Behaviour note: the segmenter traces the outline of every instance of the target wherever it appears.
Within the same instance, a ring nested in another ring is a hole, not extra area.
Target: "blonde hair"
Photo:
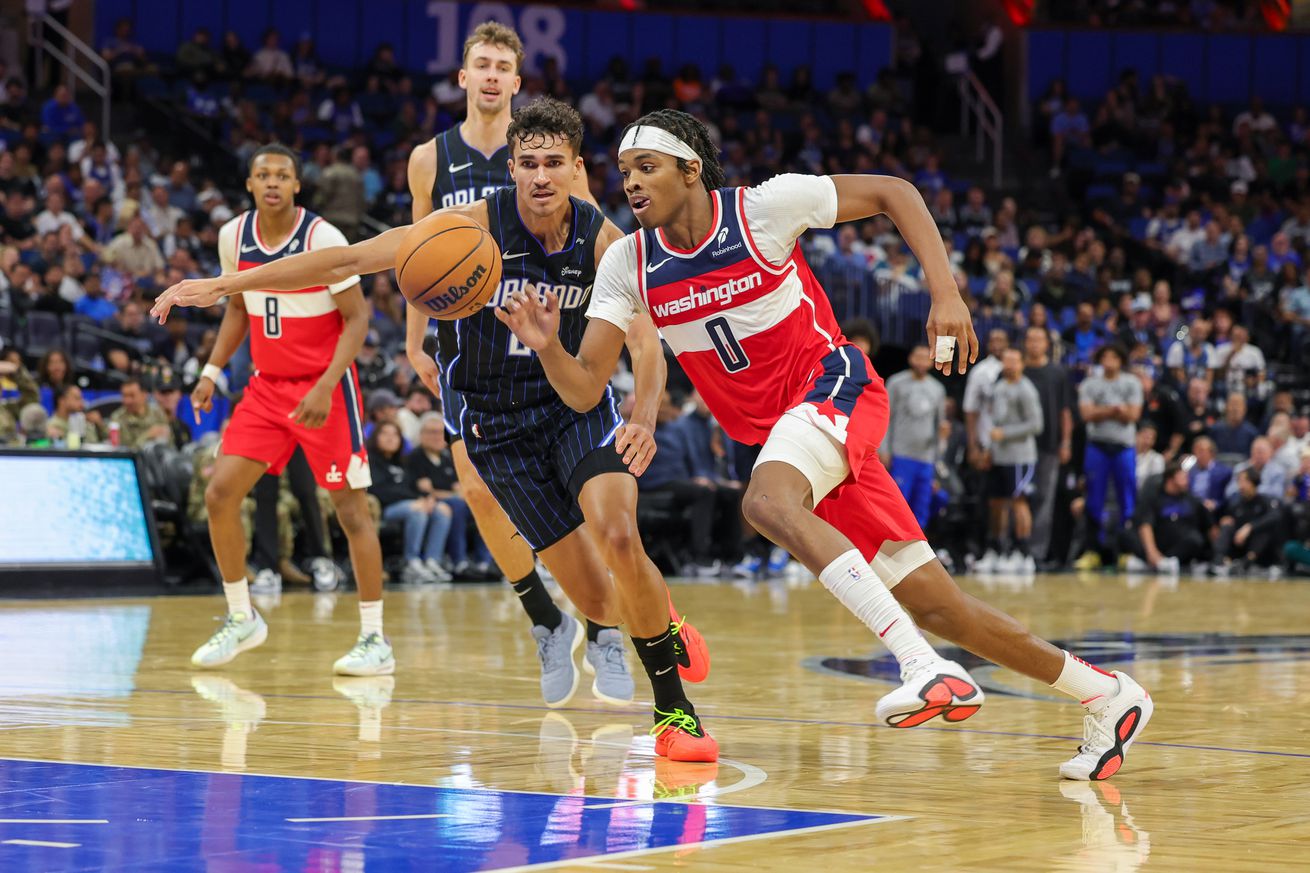
[[[486,21],[476,27],[469,35],[464,44],[463,51],[462,66],[467,66],[471,50],[475,45],[486,44],[509,50],[515,54],[515,71],[517,75],[521,70],[525,55],[521,39],[513,29],[496,21]]]

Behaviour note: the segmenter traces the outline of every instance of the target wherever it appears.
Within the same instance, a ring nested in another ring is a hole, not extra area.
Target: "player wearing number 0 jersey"
[[[984,657],[1051,684],[1087,707],[1085,743],[1059,770],[1069,779],[1102,779],[1114,774],[1153,711],[1150,696],[1125,673],[1101,671],[1033,636],[1009,617],[962,593],[934,556],[904,498],[875,455],[888,421],[887,392],[868,359],[842,336],[824,291],[807,265],[797,240],[806,230],[887,213],[923,263],[933,296],[928,333],[961,340],[961,371],[976,356],[977,342],[933,220],[914,186],[894,177],[781,175],[755,188],[723,188],[723,173],[704,125],[685,113],[662,109],[627,127],[617,155],[626,195],[642,229],[610,247],[598,269],[586,337],[573,356],[552,335],[557,312],[524,294],[510,301],[506,318],[526,345],[538,350],[546,372],[570,406],[594,404],[634,317],[648,312],[728,435],[763,446],[742,508],[756,528],[802,561],[838,599],[883,640],[901,664],[903,685],[878,702],[878,717],[894,727],[912,727],[937,716],[957,722],[979,710],[982,690],[959,665],[943,659],[927,644],[898,600],[930,630]],[[938,364],[949,374],[954,358],[938,354]]]
[[[223,435],[214,474],[205,492],[210,533],[230,612],[223,626],[191,656],[193,665],[217,667],[265,641],[267,626],[251,605],[245,572],[246,543],[240,519],[240,503],[265,473],[279,474],[299,445],[319,485],[328,491],[348,541],[360,599],[361,631],[352,650],[333,664],[336,673],[361,676],[393,673],[396,664],[382,627],[381,551],[365,495],[371,479],[364,444],[361,396],[354,363],[368,328],[369,311],[357,275],[350,274],[327,284],[311,282],[281,291],[253,287],[228,303],[215,345],[192,396],[193,408],[206,408],[222,370],[249,330],[254,372]],[[286,147],[275,144],[259,148],[252,157],[247,185],[256,205],[224,225],[218,236],[223,275],[240,275],[300,253],[346,246],[346,240],[337,228],[293,202],[299,187],[299,158]]]

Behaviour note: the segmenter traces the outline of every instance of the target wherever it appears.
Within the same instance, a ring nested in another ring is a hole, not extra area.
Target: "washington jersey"
[[[778,176],[755,188],[726,188],[711,192],[715,220],[709,235],[691,250],[680,250],[667,243],[661,230],[639,230],[609,247],[598,269],[589,317],[607,320],[625,331],[639,311],[647,311],[720,424],[735,441],[761,444],[783,413],[801,403],[830,366],[839,367],[831,394],[842,395],[840,368],[860,370],[850,374],[852,391],[869,381],[859,354],[849,358],[839,348],[846,345],[827,297],[803,257],[797,238],[808,228],[834,226],[838,200],[831,178],[788,174]]]
[[[344,322],[332,296],[360,282],[357,275],[328,286],[318,285],[294,291],[260,291],[242,292],[250,320],[251,354],[256,371],[265,375],[284,378],[318,377],[329,368]],[[226,223],[220,231],[218,244],[223,274],[244,270],[301,252],[347,244],[343,234],[320,216],[298,207],[293,231],[279,247],[269,249],[259,227],[256,210],[248,210]]]
[[[502,146],[489,156],[470,146],[463,139],[459,124],[435,136],[436,169],[431,198],[434,208],[444,208],[454,205],[466,205],[488,196],[497,189],[514,182],[508,170],[509,153],[508,144]],[[454,356],[454,332],[452,322],[437,321],[438,356],[443,372]]]
[[[455,349],[448,363],[451,387],[462,394],[467,407],[484,412],[507,412],[540,405],[558,397],[535,353],[520,343],[510,330],[495,317],[494,310],[512,294],[532,284],[539,291],[552,290],[559,298],[561,313],[559,335],[563,346],[572,354],[577,354],[587,322],[586,310],[595,277],[595,245],[605,217],[589,203],[571,197],[571,234],[563,250],[547,254],[539,240],[524,227],[518,212],[516,191],[513,186],[498,189],[486,199],[490,234],[501,248],[502,268],[501,283],[486,307],[472,315],[449,323],[454,327]]]

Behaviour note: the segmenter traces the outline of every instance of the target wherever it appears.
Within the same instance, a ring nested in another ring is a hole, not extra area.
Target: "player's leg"
[[[1036,463],[1017,465],[1017,480],[1011,504],[1014,528],[1014,545],[1019,560],[1015,562],[1015,569],[1029,574],[1035,571],[1036,564],[1031,545],[1031,539],[1033,531],[1033,515],[1029,498],[1032,488],[1032,482],[1036,472]]]
[[[213,475],[206,489],[205,500],[211,542],[222,579],[228,610],[224,625],[193,653],[191,663],[199,667],[216,667],[229,662],[242,652],[260,645],[266,638],[267,626],[250,603],[249,583],[246,574],[247,542],[242,520],[242,503],[269,467],[269,462],[225,453],[217,459]],[[234,421],[228,428],[229,440],[233,428],[239,425]]]
[[[395,659],[383,628],[383,609],[382,554],[377,529],[368,505],[365,487],[351,487],[329,491],[338,521],[347,539],[350,558],[359,596],[360,631],[355,645],[349,653],[335,662],[333,671],[337,674],[363,676],[390,674],[395,670]]]
[[[362,395],[352,366],[332,396],[332,404],[327,419],[321,427],[311,429],[293,425],[293,431],[316,484],[329,492],[338,521],[347,539],[358,592],[361,630],[352,649],[334,664],[334,672],[349,675],[375,675],[392,673],[395,668],[394,658],[383,629],[382,555],[376,526],[369,508],[366,490],[372,484],[363,435],[363,412],[359,399]]]
[[[669,593],[662,576],[645,551],[636,523],[637,481],[627,472],[600,471],[619,458],[609,445],[603,445],[584,458],[574,475],[579,505],[607,567],[612,573],[622,617],[649,679],[654,697],[656,753],[676,761],[717,761],[718,745],[703,727],[683,689],[678,650],[688,626],[669,625]]]
[[[913,727],[939,715],[951,721],[961,721],[975,713],[984,699],[978,686],[961,667],[938,656],[852,540],[827,519],[813,511],[815,494],[822,499],[847,478],[849,469],[843,447],[801,417],[788,413],[773,429],[761,453],[743,504],[748,520],[769,539],[794,554],[842,604],[875,633],[901,664],[903,685],[878,701],[877,717],[895,727]],[[921,537],[909,506],[884,467],[871,459],[865,469],[880,475],[895,497],[884,506],[867,507],[863,520],[871,529],[897,531]]]
[[[1135,512],[1135,506],[1137,485],[1136,478],[1136,446],[1127,446],[1120,450],[1113,463],[1113,474],[1119,511],[1118,529],[1129,526]]]
[[[339,585],[338,570],[331,558],[326,524],[318,499],[316,480],[302,449],[298,449],[288,462],[286,471],[291,493],[299,504],[306,552],[309,556],[307,562],[315,589],[321,591],[332,591]]]
[[[531,561],[533,549],[539,551],[567,594],[587,619],[586,626],[556,606],[534,568],[513,584],[514,592],[529,616],[541,666],[541,692],[548,706],[564,706],[576,691],[581,677],[572,655],[589,637],[595,641],[617,615],[612,582],[601,562],[586,550],[585,539],[579,530],[583,517],[569,491],[560,483],[552,460],[540,451],[540,424],[530,412],[513,417],[495,416],[480,424],[477,432],[497,434],[496,440],[479,436],[459,443],[467,449],[466,457],[487,492],[487,500],[504,519],[516,546],[521,543]],[[621,698],[621,688],[612,696]]]
[[[583,663],[585,670],[595,676],[592,688],[594,696],[607,703],[624,704],[632,702],[634,690],[633,680],[624,657],[622,635],[616,628],[621,618],[613,581],[586,526],[582,525],[539,552],[543,563],[560,583],[566,594],[586,619],[586,644]],[[543,675],[543,689],[548,701],[559,698],[559,692],[547,693]],[[577,677],[575,671],[569,677],[576,685]]]

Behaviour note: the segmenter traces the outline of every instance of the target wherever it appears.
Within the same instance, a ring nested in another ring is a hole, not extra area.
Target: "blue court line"
[[[41,843],[0,844],[0,869],[83,871],[114,869],[191,870],[211,864],[229,868],[409,870],[424,859],[445,873],[467,873],[586,862],[893,821],[904,817],[652,800],[615,807],[590,807],[597,798],[577,795],[348,780],[9,759],[0,759],[0,817],[28,822],[0,825],[0,835],[10,839],[39,837]],[[662,778],[674,785],[706,765],[663,764]],[[73,823],[70,818],[106,821]]]
[[[631,714],[629,710],[573,707],[551,708],[543,705],[491,703],[394,698],[390,703],[441,706],[449,706],[565,713],[620,715]],[[896,730],[882,723],[807,719],[772,716],[737,715],[716,713],[707,706],[699,712],[712,723],[717,720],[763,722],[832,727],[851,727]],[[915,732],[967,733],[980,735],[1082,742],[1083,737],[993,730],[966,727],[925,725],[914,728]],[[1139,740],[1133,745],[1294,758],[1310,758],[1310,753],[1240,748]],[[266,698],[339,701],[343,698],[321,695],[285,694],[272,693],[259,695]],[[194,692],[179,689],[136,689],[134,693],[171,694],[190,695]]]

